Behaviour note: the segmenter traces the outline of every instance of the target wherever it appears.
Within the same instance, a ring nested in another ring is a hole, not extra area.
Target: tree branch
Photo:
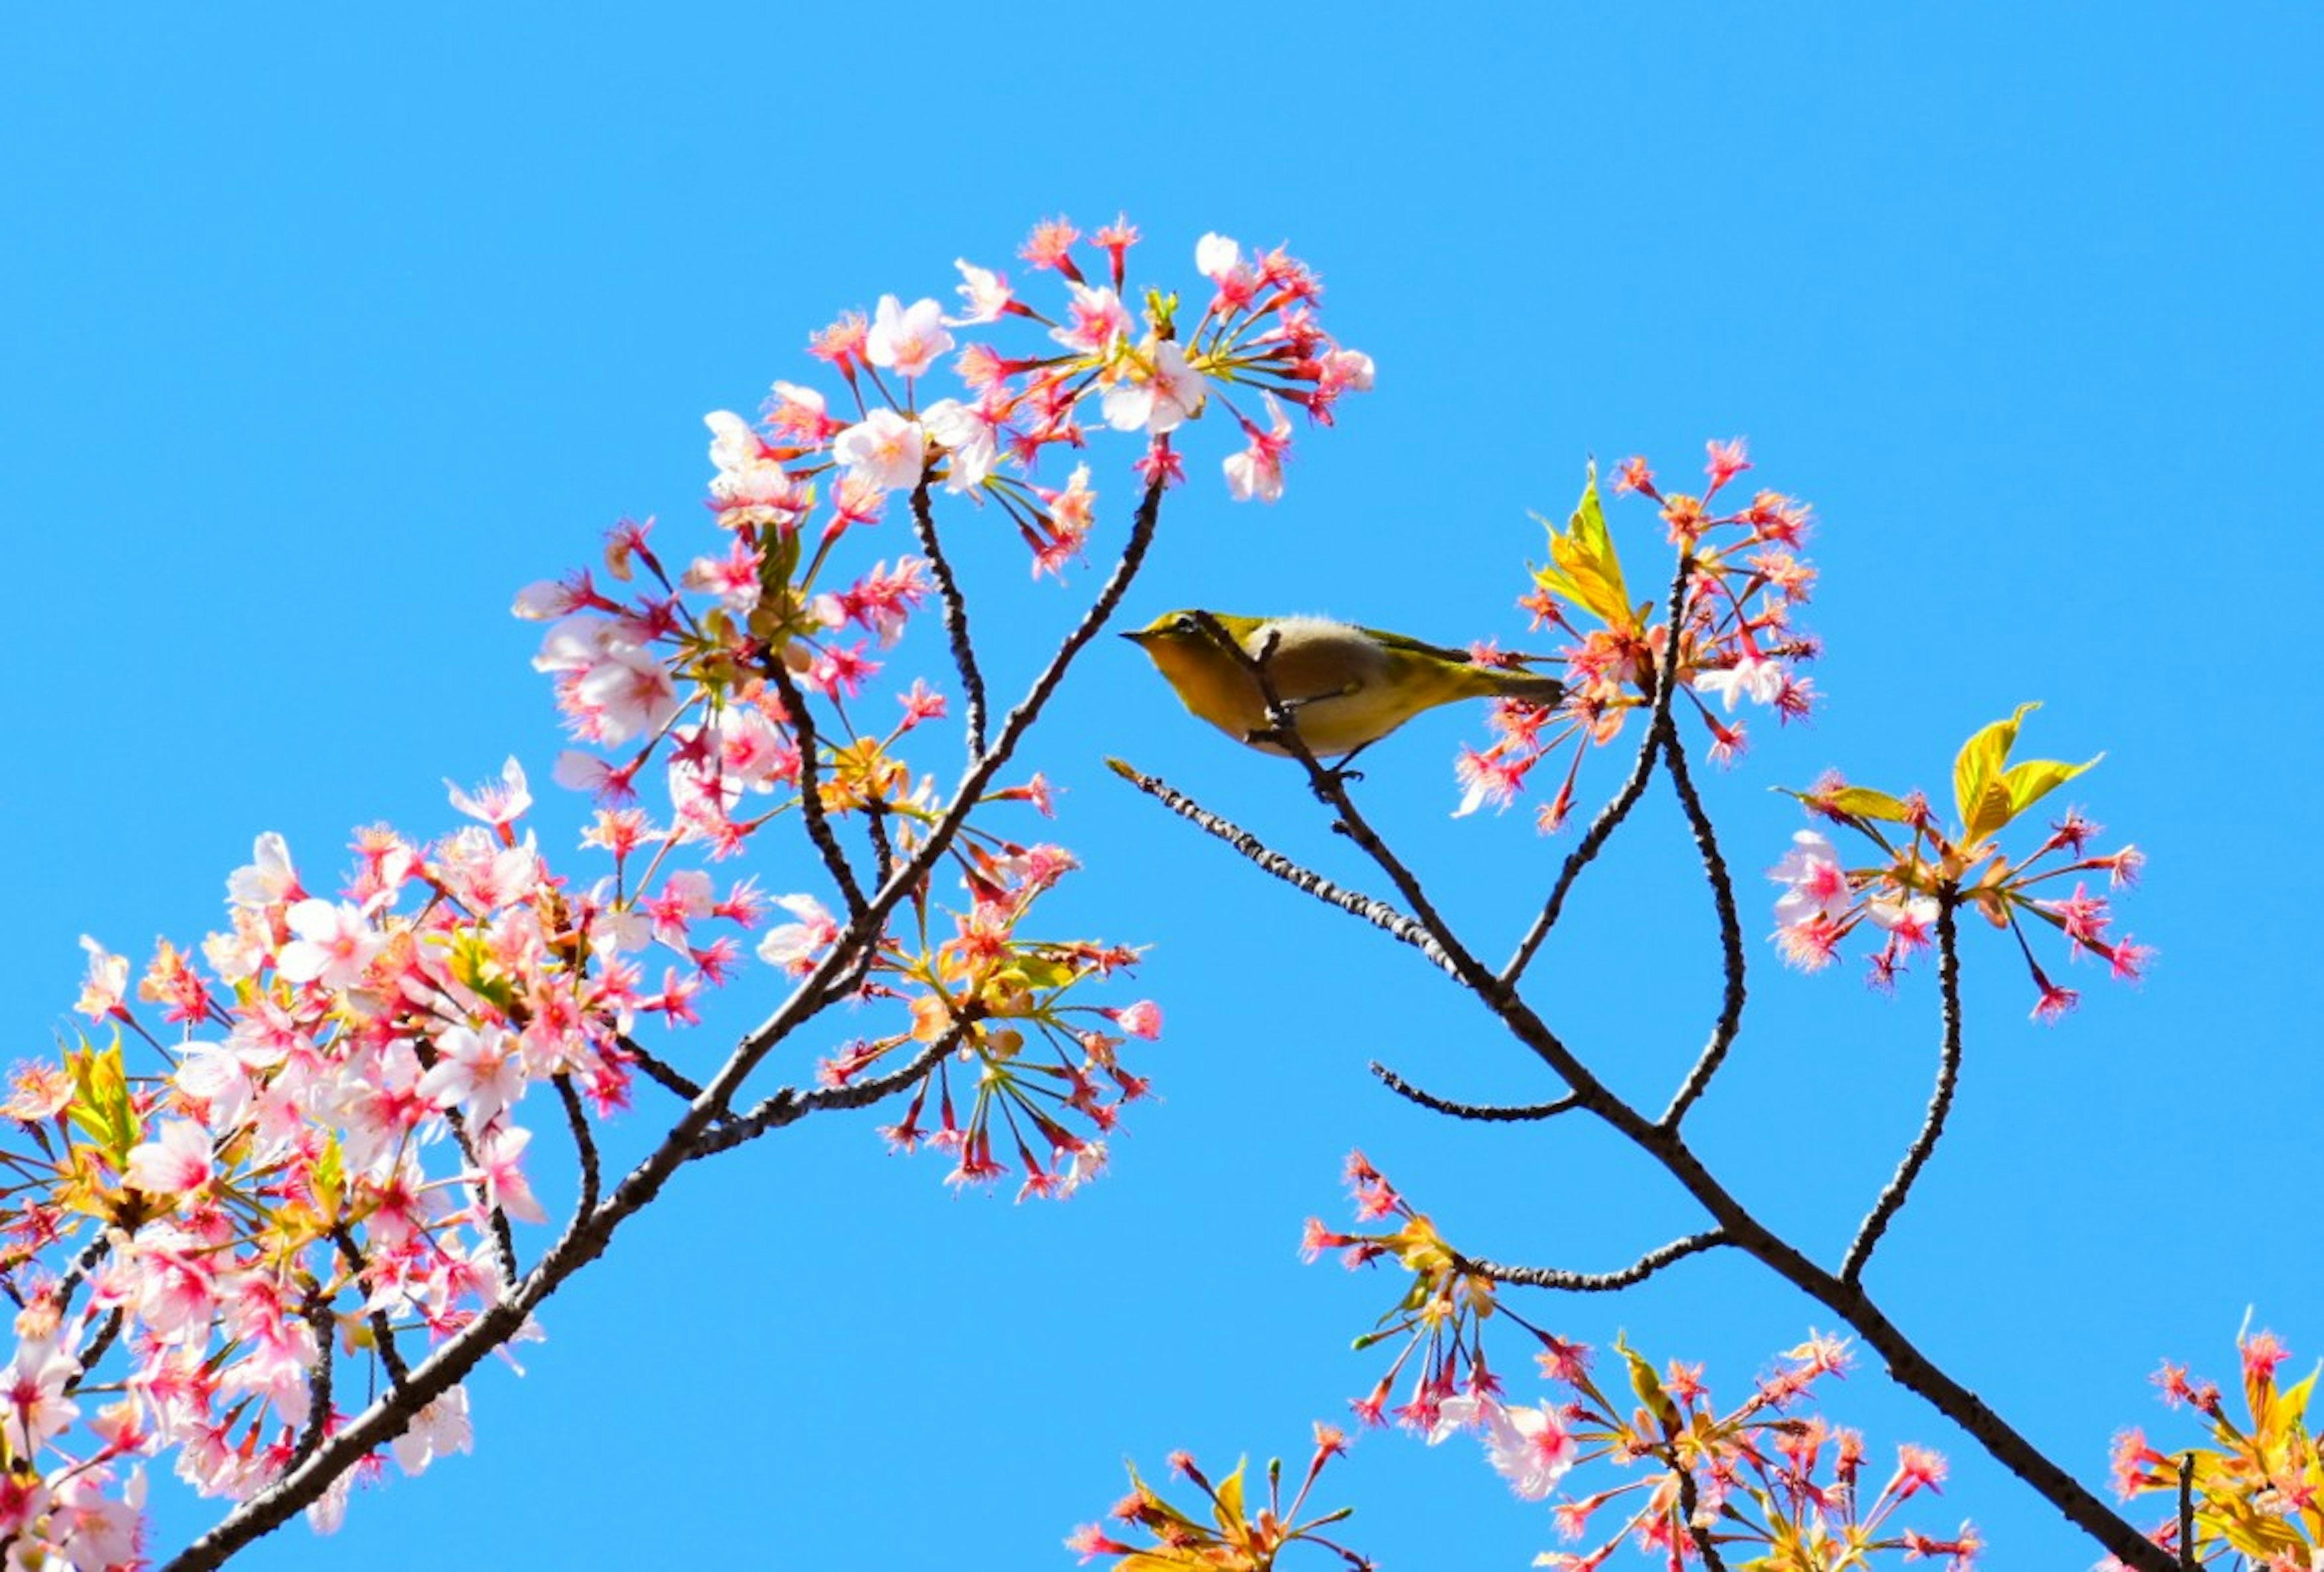
[[[1962,1059],[1962,1027],[1959,983],[1957,890],[1947,884],[1938,890],[1937,946],[1939,950],[1942,1029],[1938,1075],[1922,1128],[1893,1177],[1863,1221],[1843,1261],[1839,1278],[1849,1284],[1857,1283],[1889,1223],[1905,1202],[1911,1188],[1940,1140],[1953,1100]]]
[[[860,920],[865,911],[865,897],[829,823],[821,797],[818,737],[807,704],[779,651],[774,651],[764,664],[780,696],[799,747],[799,797],[806,830],[843,896],[852,919]]]
[[[1718,844],[1714,826],[1692,782],[1674,717],[1665,705],[1658,723],[1664,760],[1689,822],[1712,892],[1720,929],[1723,987],[1721,1009],[1707,1043],[1658,1123],[1674,1131],[1689,1108],[1707,1089],[1739,1030],[1746,1002],[1746,954],[1731,879]]]
[[[1676,1240],[1648,1252],[1628,1266],[1612,1272],[1585,1273],[1547,1268],[1511,1266],[1484,1260],[1460,1258],[1462,1269],[1501,1283],[1582,1292],[1611,1291],[1643,1282],[1663,1270],[1689,1256],[1732,1244],[1720,1230],[1716,1228]]]
[[[1650,778],[1657,744],[1668,724],[1675,686],[1685,596],[1694,564],[1692,555],[1682,554],[1665,603],[1669,633],[1660,660],[1648,722],[1630,773],[1614,797],[1609,800],[1563,864],[1547,901],[1499,976],[1504,987],[1514,987],[1561,914],[1567,895],[1582,869],[1591,864],[1634,807]]]
[[[1106,763],[1118,775],[1206,833],[1221,840],[1261,870],[1319,901],[1340,909],[1422,950],[1442,967],[1445,964],[1428,933],[1411,917],[1390,903],[1341,886],[1265,846],[1258,837],[1219,815],[1213,814],[1157,777],[1147,775],[1120,758],[1108,758]]]
[[[1545,1120],[1582,1106],[1578,1099],[1569,1095],[1545,1103],[1525,1105],[1498,1105],[1468,1104],[1443,1098],[1406,1081],[1394,1070],[1374,1059],[1368,1068],[1389,1090],[1425,1109],[1465,1120],[1489,1122],[1517,1122]]]
[[[929,498],[927,479],[924,477],[910,497],[910,509],[919,546],[929,562],[938,587],[944,625],[949,638],[954,661],[963,685],[969,759],[981,758],[986,748],[987,695],[969,632],[965,600],[938,539]]]
[[[584,1214],[595,1209],[600,1197],[601,1180],[600,1158],[578,1094],[572,1086],[570,1075],[560,1073],[551,1078],[566,1112],[581,1171],[581,1189],[576,1210]]]
[[[808,1018],[844,994],[843,979],[860,971],[865,958],[843,941],[742,1041],[654,1148],[594,1209],[577,1218],[510,1292],[440,1345],[389,1392],[334,1433],[317,1451],[230,1512],[169,1562],[164,1572],[208,1572],[318,1499],[373,1449],[401,1433],[429,1403],[452,1388],[494,1350],[520,1333],[535,1308],[606,1251],[622,1223],[652,1203],[767,1054]],[[890,914],[945,854],[989,784],[1044,708],[1081,651],[1102,630],[1135,579],[1157,530],[1162,486],[1157,479],[1142,496],[1121,557],[1100,593],[1000,729],[992,745],[966,769],[953,801],[911,858],[865,902],[850,927],[877,934]],[[836,1090],[816,1105],[844,1106]]]
[[[700,1095],[700,1087],[625,1033],[616,1039],[623,1054],[645,1072],[648,1077],[683,1100],[689,1102]]]

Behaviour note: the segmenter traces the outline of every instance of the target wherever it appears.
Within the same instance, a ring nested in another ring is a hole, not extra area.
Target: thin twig
[[[1505,985],[1514,986],[1531,962],[1535,954],[1560,917],[1568,893],[1582,869],[1593,862],[1610,836],[1630,812],[1651,778],[1656,739],[1653,726],[1648,726],[1628,778],[1603,807],[1565,859],[1549,897],[1499,976]]]
[[[865,897],[831,828],[821,796],[820,782],[819,740],[805,698],[779,651],[771,652],[764,666],[778,689],[797,741],[799,756],[799,800],[806,829],[844,898],[852,920],[861,920],[865,911]]]
[[[1677,1476],[1678,1506],[1685,1527],[1702,1561],[1706,1572],[1727,1572],[1707,1526],[1697,1521],[1700,1506],[1698,1488],[1690,1470],[1674,1456],[1670,1460]]]
[[[966,733],[970,760],[981,757],[986,749],[987,694],[969,633],[965,600],[938,539],[930,502],[927,480],[925,476],[911,495],[909,506],[920,548],[929,563],[940,594],[943,623],[949,638],[953,658],[963,685],[966,716]]]
[[[1628,1267],[1609,1272],[1586,1273],[1548,1268],[1509,1266],[1489,1261],[1462,1257],[1462,1267],[1471,1272],[1503,1283],[1581,1292],[1610,1291],[1643,1282],[1665,1268],[1690,1256],[1732,1244],[1722,1230],[1714,1228],[1669,1243],[1642,1255]]]
[[[1157,777],[1148,775],[1120,759],[1108,758],[1107,764],[1118,775],[1206,833],[1226,844],[1257,867],[1308,895],[1352,914],[1426,954],[1435,950],[1434,941],[1413,918],[1388,902],[1344,888],[1270,848],[1250,832],[1205,809]],[[1431,955],[1439,966],[1444,965],[1441,952]]]
[[[701,1087],[661,1059],[632,1038],[625,1034],[617,1039],[622,1052],[651,1079],[674,1095],[689,1103],[700,1095]]]
[[[1692,829],[1702,862],[1711,886],[1720,930],[1723,986],[1721,1008],[1709,1040],[1659,1122],[1664,1127],[1675,1130],[1691,1105],[1705,1093],[1739,1031],[1746,1004],[1746,952],[1731,877],[1718,844],[1714,825],[1692,780],[1674,718],[1665,707],[1659,720],[1662,755]]]
[[[335,1327],[325,1291],[318,1284],[310,1292],[301,1312],[316,1339],[318,1355],[309,1380],[309,1413],[307,1424],[293,1453],[293,1462],[310,1456],[327,1435],[332,1414]]]
[[[567,1074],[559,1073],[551,1079],[565,1109],[581,1170],[581,1189],[576,1210],[583,1215],[595,1209],[600,1197],[601,1181],[600,1159],[580,1096]]]
[[[924,1046],[900,1068],[881,1076],[838,1086],[803,1091],[788,1086],[777,1090],[747,1112],[711,1128],[697,1140],[694,1156],[704,1157],[724,1151],[820,1110],[868,1106],[918,1080],[961,1043],[974,1018],[960,1016],[937,1040]]]
[[[2193,1568],[2199,1566],[2194,1528],[2193,1477],[2197,1455],[2190,1451],[2181,1455],[2179,1471],[2178,1511],[2179,1549],[2182,1568]]]
[[[399,1392],[410,1382],[411,1371],[401,1353],[392,1322],[383,1308],[374,1308],[368,1313],[367,1322],[380,1362],[388,1373],[392,1392]],[[369,1264],[348,1225],[343,1222],[334,1225],[331,1236],[344,1262],[350,1267],[354,1281],[361,1287]]]
[[[1898,1169],[1862,1223],[1838,1274],[1842,1281],[1855,1285],[1892,1218],[1904,1205],[1912,1186],[1941,1136],[1956,1089],[1962,1057],[1962,1027],[1959,983],[1957,890],[1948,884],[1939,888],[1937,933],[1942,1025],[1939,1071],[1922,1128]]]
[[[1639,799],[1650,777],[1658,743],[1669,723],[1674,692],[1686,591],[1695,565],[1692,555],[1682,552],[1665,601],[1668,634],[1660,660],[1645,735],[1628,779],[1598,815],[1564,863],[1543,908],[1499,976],[1504,987],[1514,987],[1560,916],[1570,890],[1582,870],[1592,862]]]
[[[86,1244],[59,1281],[53,1296],[60,1315],[69,1307],[73,1294],[112,1248],[109,1235],[99,1234]]]
[[[1489,1122],[1519,1122],[1545,1120],[1582,1106],[1578,1099],[1569,1095],[1545,1103],[1524,1105],[1500,1105],[1468,1104],[1443,1098],[1407,1081],[1392,1069],[1375,1059],[1368,1068],[1389,1090],[1425,1109],[1465,1120]]]
[[[89,1343],[76,1357],[79,1369],[66,1383],[63,1390],[69,1395],[77,1391],[86,1382],[94,1368],[118,1337],[125,1323],[125,1310],[117,1307],[110,1313]]]
[[[504,1209],[496,1203],[486,1205],[484,1209],[496,1260],[504,1280],[512,1283],[521,1275],[512,1225]],[[461,1109],[455,1107],[446,1110],[447,1118],[470,1174],[476,1177],[479,1197],[485,1193],[480,1181],[484,1166]]]

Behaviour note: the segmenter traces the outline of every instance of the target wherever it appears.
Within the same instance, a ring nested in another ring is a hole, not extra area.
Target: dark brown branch
[[[310,1456],[327,1435],[332,1410],[335,1327],[327,1295],[318,1284],[309,1294],[301,1313],[317,1340],[318,1360],[309,1380],[309,1415],[308,1422],[293,1453],[294,1461]]]
[[[917,1082],[959,1045],[973,1021],[963,1016],[936,1040],[924,1046],[901,1067],[882,1076],[839,1086],[804,1091],[789,1087],[781,1087],[747,1112],[708,1130],[696,1141],[694,1157],[706,1157],[733,1148],[820,1110],[866,1107]]]
[[[1465,1120],[1489,1122],[1518,1122],[1545,1120],[1582,1106],[1577,1099],[1568,1095],[1545,1103],[1525,1105],[1498,1105],[1468,1104],[1440,1097],[1404,1079],[1397,1072],[1375,1059],[1368,1068],[1389,1090],[1425,1109]]]
[[[69,1395],[79,1390],[88,1378],[94,1368],[119,1336],[125,1322],[125,1310],[117,1308],[110,1313],[89,1344],[78,1354],[78,1372],[66,1382],[63,1390]]]
[[[366,1318],[379,1361],[388,1373],[392,1391],[400,1391],[409,1383],[411,1373],[408,1362],[403,1358],[392,1322],[384,1308],[373,1308]],[[357,1284],[361,1287],[369,1264],[349,1226],[342,1221],[334,1226],[331,1236],[343,1261],[348,1265]]]
[[[1939,1071],[1922,1128],[1898,1169],[1862,1223],[1840,1270],[1840,1281],[1856,1284],[1890,1221],[1905,1202],[1911,1188],[1941,1137],[1955,1095],[1962,1057],[1962,1028],[1959,981],[1957,890],[1947,884],[1938,890],[1937,939],[1941,1005],[1941,1036]]]
[[[651,1204],[709,1127],[726,1114],[743,1082],[787,1035],[844,993],[844,979],[860,976],[865,957],[843,943],[798,984],[789,997],[746,1037],[649,1155],[592,1211],[577,1218],[510,1293],[439,1345],[394,1389],[333,1434],[317,1452],[229,1513],[168,1563],[164,1572],[208,1572],[312,1503],[373,1449],[403,1432],[429,1402],[451,1389],[488,1355],[520,1333],[535,1308],[606,1251],[622,1222]],[[1134,581],[1157,529],[1162,490],[1157,482],[1144,493],[1121,558],[1100,593],[1015,709],[1005,717],[992,746],[966,770],[954,800],[910,860],[872,897],[850,926],[876,933],[890,913],[944,856],[972,810],[1062,681],[1076,656],[1103,627]]]
[[[1262,871],[1323,902],[1333,905],[1429,954],[1439,966],[1445,964],[1429,935],[1414,919],[1390,903],[1341,886],[1271,849],[1250,832],[1205,809],[1157,777],[1147,775],[1121,759],[1109,758],[1106,764],[1119,776],[1215,838],[1220,839]]]
[[[690,1102],[700,1095],[700,1086],[665,1062],[630,1036],[622,1035],[617,1040],[622,1053],[651,1079],[681,1099]]]
[[[54,1301],[60,1316],[69,1305],[70,1299],[79,1286],[111,1250],[111,1242],[107,1235],[99,1234],[84,1245],[58,1282],[54,1294]]]
[[[819,739],[805,698],[779,651],[773,651],[764,664],[779,694],[797,740],[799,755],[799,796],[802,816],[807,833],[843,897],[852,920],[860,920],[867,909],[864,895],[830,825],[820,793]]]
[[[521,1275],[512,1225],[504,1210],[495,1203],[484,1207],[497,1263],[506,1281],[513,1282]],[[471,1173],[481,1175],[484,1166],[461,1110],[455,1106],[446,1110],[447,1118],[465,1162]]]
[[[942,607],[942,620],[950,642],[952,656],[963,685],[969,757],[972,761],[982,756],[986,749],[987,694],[968,629],[966,602],[938,539],[930,502],[927,480],[924,477],[910,497],[910,509],[919,545],[936,578]]]
[[[1628,779],[1600,811],[1563,864],[1548,899],[1499,976],[1504,986],[1514,987],[1560,916],[1570,890],[1582,870],[1592,862],[1637,803],[1649,780],[1658,744],[1670,722],[1687,587],[1694,567],[1692,556],[1682,554],[1665,600],[1669,633],[1660,660],[1645,735]]]
[[[1705,1572],[1727,1572],[1707,1526],[1697,1521],[1700,1506],[1699,1491],[1690,1469],[1673,1455],[1669,1458],[1676,1474],[1678,1505],[1683,1525],[1702,1560]]]
[[[600,1197],[602,1179],[599,1156],[582,1102],[567,1074],[558,1074],[551,1078],[563,1105],[575,1142],[576,1156],[581,1170],[581,1188],[576,1211],[586,1214],[595,1209]]]
[[[1689,822],[1712,892],[1720,929],[1723,985],[1722,1004],[1710,1038],[1659,1123],[1674,1130],[1693,1103],[1704,1094],[1738,1032],[1746,1003],[1746,952],[1731,877],[1718,844],[1714,826],[1692,780],[1674,718],[1665,705],[1659,718],[1662,755]]]
[[[1506,985],[1514,986],[1561,915],[1570,890],[1582,870],[1593,862],[1610,836],[1630,812],[1651,778],[1656,739],[1654,728],[1649,725],[1628,776],[1617,792],[1601,809],[1578,843],[1567,855],[1548,898],[1499,976]]]
[[[1462,1258],[1462,1266],[1468,1271],[1502,1283],[1582,1292],[1612,1291],[1642,1282],[1684,1258],[1732,1244],[1720,1230],[1714,1228],[1666,1244],[1644,1254],[1628,1267],[1609,1272],[1584,1273],[1547,1268],[1510,1266],[1489,1261]]]
[[[2181,1567],[2191,1569],[2200,1566],[2195,1540],[2193,1477],[2197,1455],[2190,1451],[2181,1455],[2179,1467],[2178,1513],[2179,1550]]]

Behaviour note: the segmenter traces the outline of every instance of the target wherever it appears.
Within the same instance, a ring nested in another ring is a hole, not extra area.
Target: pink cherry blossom
[[[281,948],[277,965],[281,975],[291,982],[318,982],[327,988],[342,989],[354,986],[386,941],[356,907],[310,897],[290,906],[285,920],[295,939]]]
[[[1835,921],[1844,916],[1852,900],[1845,871],[1831,842],[1819,832],[1805,829],[1794,832],[1794,846],[1769,873],[1770,878],[1788,887],[1775,906],[1775,920],[1784,928],[1799,927],[1818,917]]]
[[[467,792],[447,779],[450,805],[457,810],[494,827],[510,825],[529,810],[532,803],[524,772],[513,754],[504,763],[500,785],[486,784]]]
[[[952,348],[954,340],[942,324],[941,308],[934,299],[923,299],[906,309],[893,294],[881,296],[865,342],[865,356],[872,365],[892,368],[904,377],[916,378],[924,375],[936,358]]]
[[[130,1149],[124,1178],[134,1187],[153,1196],[177,1195],[200,1188],[210,1180],[214,1170],[211,1139],[204,1124],[190,1119],[163,1120],[158,1140],[144,1142]]]
[[[1100,402],[1105,420],[1116,430],[1143,430],[1152,435],[1165,435],[1201,411],[1208,393],[1202,376],[1190,368],[1184,348],[1177,342],[1149,338],[1146,344],[1126,355],[1110,369],[1114,383]]]
[[[775,903],[799,920],[771,929],[761,939],[755,952],[766,962],[800,976],[812,969],[815,957],[838,939],[839,926],[825,907],[812,895],[796,894],[776,898]]]
[[[832,450],[835,459],[853,476],[883,491],[908,490],[919,484],[925,465],[927,442],[921,424],[885,407],[871,410],[864,420],[841,431],[834,439]]]
[[[973,265],[964,259],[956,259],[954,264],[964,281],[956,288],[964,303],[964,315],[941,319],[945,326],[954,327],[980,325],[997,321],[1013,302],[1007,276]]]

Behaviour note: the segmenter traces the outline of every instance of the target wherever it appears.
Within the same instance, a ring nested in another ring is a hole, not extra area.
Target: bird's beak
[[[1120,633],[1118,636],[1121,638],[1142,645],[1149,635],[1144,629]]]

